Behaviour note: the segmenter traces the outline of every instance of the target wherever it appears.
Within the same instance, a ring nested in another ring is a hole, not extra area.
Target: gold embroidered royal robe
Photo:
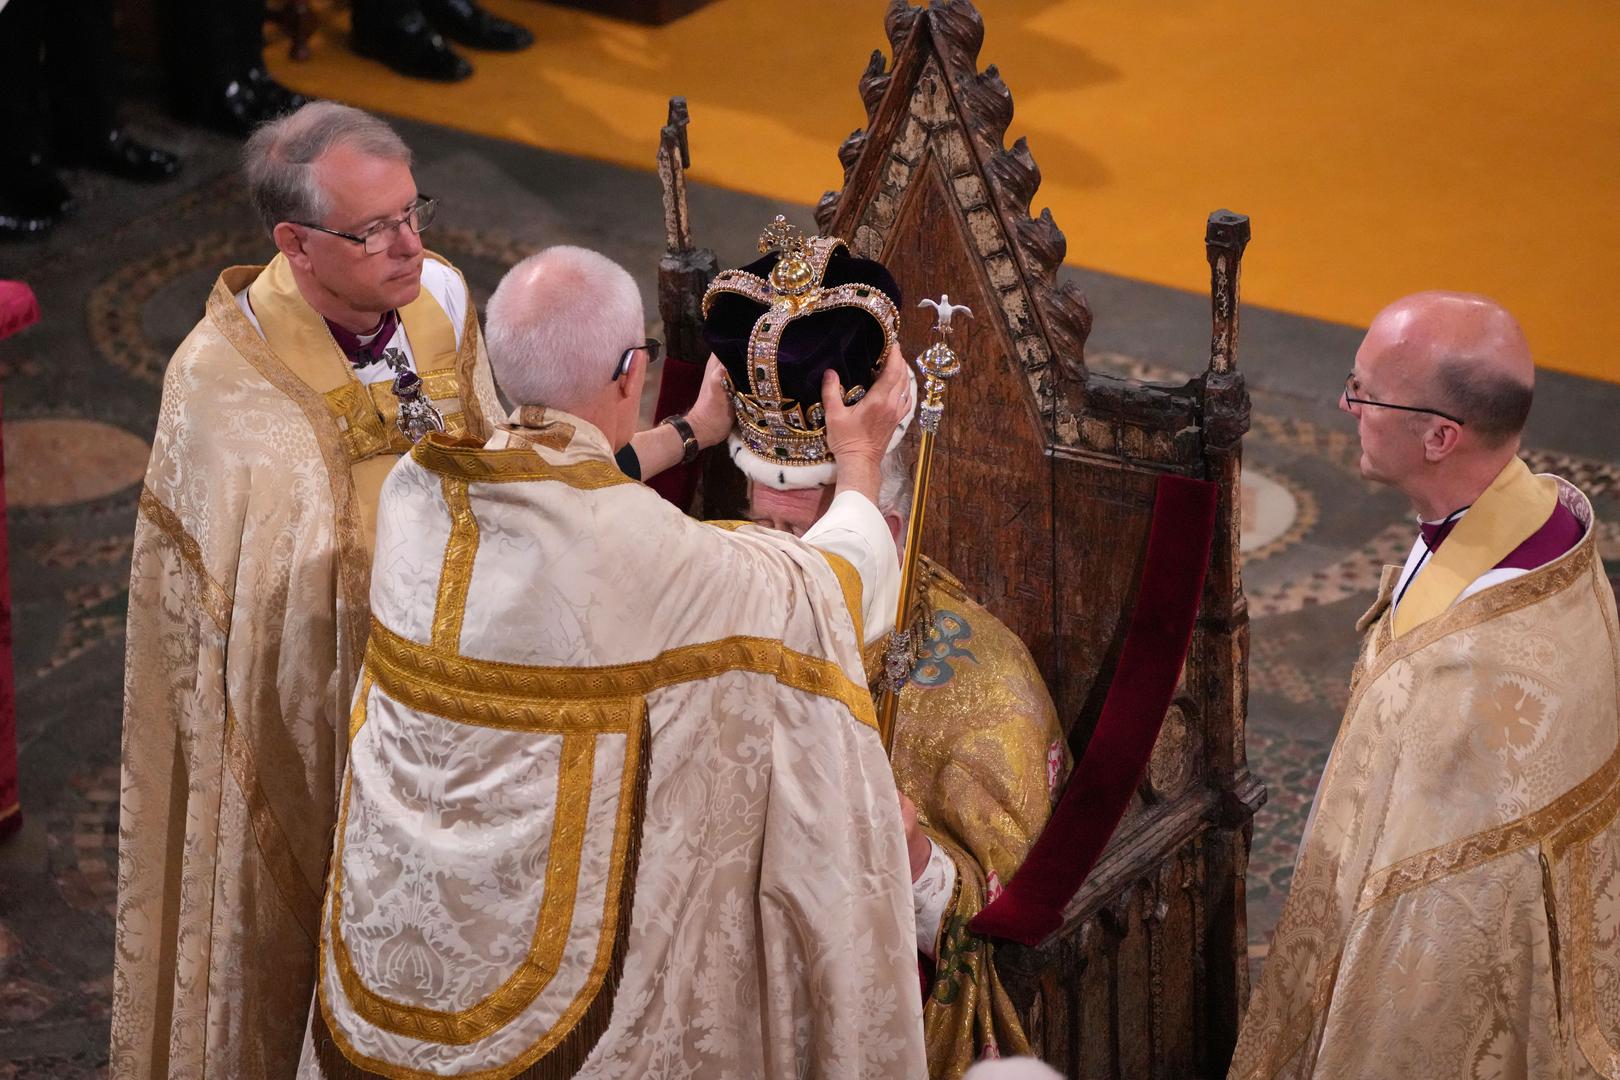
[[[552,409],[479,448],[430,436],[391,474],[381,500],[370,644],[349,727],[350,750],[325,907],[317,998],[300,1076],[351,1077],[918,1077],[925,1069],[904,841],[895,789],[862,676],[859,627],[866,585],[884,585],[804,541],[746,524],[729,531],[692,520],[614,467],[607,439],[592,425]],[[899,569],[877,508],[861,501],[895,589]]]
[[[1454,572],[1427,619],[1398,634],[1388,602],[1399,568],[1387,567],[1352,683],[1349,705],[1318,792],[1288,897],[1238,1042],[1230,1073],[1233,1078],[1360,1077],[1620,1078],[1620,641],[1614,598],[1595,548],[1592,509],[1583,495],[1560,479],[1552,491],[1587,529],[1575,549],[1529,573],[1445,606],[1472,577]],[[1528,536],[1546,517],[1525,513],[1517,531]],[[1473,574],[1493,565],[1485,545]]]
[[[159,421],[136,524],[130,584],[111,1065],[114,1078],[283,1078],[296,1068],[314,976],[318,911],[342,766],[348,708],[366,634],[371,531],[379,482],[406,445],[393,426],[392,402],[359,385],[319,316],[302,301],[280,256],[268,268],[233,267],[218,278],[203,318],[180,346],[166,371]],[[499,410],[471,303],[460,336],[426,290],[400,314],[418,369],[452,429],[482,431]],[[233,295],[247,287],[263,335],[247,320]]]
[[[954,889],[935,940],[935,974],[923,1008],[930,1075],[935,1080],[955,1080],[980,1057],[1030,1053],[1027,1038],[996,974],[990,942],[967,931],[967,924],[1012,877],[1048,820],[1054,797],[1072,766],[1065,736],[1049,693],[1023,641],[968,595],[961,583],[926,556],[921,563],[923,643],[898,707],[892,761],[898,786],[914,801],[926,833],[949,857],[956,870]],[[868,649],[868,671],[881,671],[882,645]]]

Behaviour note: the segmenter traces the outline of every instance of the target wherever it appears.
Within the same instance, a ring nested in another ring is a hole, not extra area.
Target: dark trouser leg
[[[47,128],[44,94],[43,59],[44,10],[49,0],[12,0],[0,12],[0,133],[0,152],[9,157],[18,152],[25,154],[44,150]]]
[[[397,24],[411,14],[420,12],[419,0],[353,0],[351,7],[352,26],[355,34],[370,35],[385,27]]]
[[[55,146],[60,163],[87,166],[129,179],[160,180],[173,175],[180,168],[176,156],[133,140],[119,128],[116,105],[118,96],[112,0],[48,0],[49,11],[44,23],[44,67]]]
[[[262,13],[262,3],[257,7],[242,0],[157,0],[156,10],[163,57],[170,95],[183,112],[196,113],[199,105],[211,105],[213,98],[223,93],[232,81],[241,80],[249,63],[241,50],[249,34],[239,25],[244,18],[253,19]]]
[[[0,236],[30,235],[44,231],[66,209],[71,197],[52,168],[48,154],[48,125],[42,64],[44,7],[50,0],[12,0],[0,14]]]
[[[233,23],[234,37],[234,51],[244,65],[243,70],[263,66],[264,36],[263,30],[266,17],[266,0],[220,0],[241,10]]]
[[[111,0],[48,0],[44,28],[44,66],[52,121],[58,133],[103,133],[116,127],[116,59],[113,48],[114,32]]]

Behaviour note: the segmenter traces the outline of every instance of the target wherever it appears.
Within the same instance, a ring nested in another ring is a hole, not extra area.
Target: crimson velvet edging
[[[974,933],[1035,946],[1062,926],[1063,911],[1085,880],[1119,824],[1144,771],[1166,715],[1189,647],[1212,544],[1218,492],[1216,483],[1164,475],[1159,479],[1138,596],[1118,662],[1095,730],[1043,832],[1006,888],[969,923]]]

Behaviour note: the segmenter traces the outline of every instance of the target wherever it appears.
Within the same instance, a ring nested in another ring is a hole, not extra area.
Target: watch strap
[[[683,414],[673,414],[660,421],[661,424],[667,424],[673,427],[683,440],[684,448],[681,464],[690,464],[696,459],[701,449],[700,444],[690,424]]]

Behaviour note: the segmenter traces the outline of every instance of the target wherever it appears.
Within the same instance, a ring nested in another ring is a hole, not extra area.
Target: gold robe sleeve
[[[1025,645],[939,566],[924,559],[926,637],[910,683],[902,693],[892,760],[898,785],[917,805],[920,822],[956,865],[956,884],[938,935],[935,976],[923,1014],[931,1077],[956,1078],[987,1051],[1002,1055],[1028,1052],[1028,1042],[995,972],[991,942],[970,933],[966,925],[1010,879],[1047,822],[1054,797],[1072,763],[1053,702]],[[879,650],[868,653],[868,671],[875,671]]]

